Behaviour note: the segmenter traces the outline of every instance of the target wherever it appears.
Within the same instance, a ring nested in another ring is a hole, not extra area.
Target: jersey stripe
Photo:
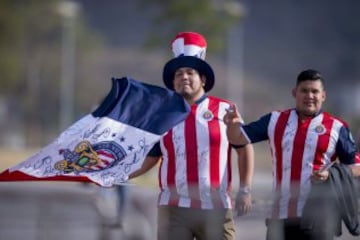
[[[173,137],[172,130],[170,130],[168,134],[164,137],[164,145],[168,151],[167,150],[168,158],[169,159],[173,159],[167,162],[167,169],[168,167],[166,179],[166,184],[170,191],[170,198],[169,200],[171,204],[177,205],[178,200],[177,192],[175,186],[175,152],[173,143],[172,139]]]
[[[211,159],[210,164],[210,184],[211,188],[210,189],[213,201],[217,208],[222,205],[221,199],[219,195],[220,181],[220,146],[221,142],[220,121],[208,121],[208,128],[212,131],[214,135],[211,140],[209,138],[210,154],[209,159]],[[213,99],[209,99],[209,109],[213,114],[213,119],[219,119],[219,103]]]
[[[281,193],[282,171],[283,167],[282,146],[282,140],[287,122],[290,115],[290,111],[288,111],[280,114],[276,123],[274,132],[275,152],[276,158],[277,156],[276,163],[275,182],[276,202],[275,200],[276,205],[274,205],[273,217],[277,218],[279,214],[279,208]]]
[[[223,206],[227,206],[232,209],[231,190],[232,184],[232,170],[231,153],[232,149],[229,144],[226,134],[226,128],[225,124],[220,124],[223,123],[222,119],[225,114],[227,109],[229,108],[229,104],[225,102],[219,102],[219,109],[218,114],[220,133],[223,137],[219,139],[221,142],[219,148],[219,153],[220,161],[219,172],[220,176],[222,176],[219,180],[221,185],[220,186],[220,192],[218,192],[221,198]]]
[[[198,147],[196,131],[196,121],[195,116],[196,118],[196,113],[197,105],[192,105],[191,112],[188,117],[185,121],[185,139],[188,139],[185,141],[186,155],[186,159],[187,169],[186,167],[187,175],[187,179],[189,186],[189,193],[192,199],[191,206],[193,208],[200,208],[200,195],[197,186],[199,182],[198,169],[198,160],[197,151]]]
[[[322,126],[326,129],[324,129],[325,132],[318,137],[318,141],[316,149],[317,149],[314,160],[313,169],[315,171],[319,170],[322,165],[327,163],[331,161],[325,155],[328,150],[330,140],[331,132],[333,127],[333,123],[334,123],[333,119],[329,119],[327,115],[323,114]],[[328,160],[328,162],[324,161]],[[321,130],[320,128],[319,131]]]
[[[212,138],[210,142],[209,140],[210,148],[210,159],[212,159],[210,162],[210,175],[211,187],[214,188],[218,188],[219,186],[220,180],[219,171],[220,163],[219,159],[220,137],[220,131],[219,122],[217,121],[209,121],[208,124],[208,128],[212,129],[212,130],[217,136],[217,138]],[[218,112],[219,110],[218,105],[214,106],[215,105],[214,101],[210,100],[209,103],[209,107],[213,114],[214,114],[214,118],[218,118]]]
[[[202,193],[200,194],[201,208],[204,209],[213,209],[213,198],[211,184],[210,174],[211,164],[212,161],[208,161],[210,158],[210,141],[211,143],[210,131],[212,131],[208,126],[209,121],[213,118],[213,113],[209,111],[210,105],[210,99],[206,99],[197,107],[196,114],[196,124],[197,146],[198,146],[197,151],[198,170],[199,180],[198,190]]]
[[[288,217],[297,217],[297,202],[298,202],[300,181],[305,145],[306,138],[308,129],[312,119],[308,119],[302,120],[298,119],[298,125],[293,143],[293,150],[291,158],[291,176],[290,181],[291,185],[290,190],[290,196],[288,208]]]

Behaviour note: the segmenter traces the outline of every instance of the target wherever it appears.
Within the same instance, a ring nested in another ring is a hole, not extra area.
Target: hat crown
[[[177,34],[171,45],[173,53],[175,58],[177,57],[186,56],[192,56],[205,60],[206,53],[207,43],[205,39],[201,34],[194,32],[182,32]]]

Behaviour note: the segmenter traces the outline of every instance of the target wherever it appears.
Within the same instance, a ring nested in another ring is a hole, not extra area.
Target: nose
[[[309,92],[308,95],[308,97],[312,99],[313,97],[314,99],[315,94],[311,92]]]
[[[181,77],[183,78],[187,78],[189,76],[186,72],[182,72],[184,73],[181,73]]]
[[[185,81],[189,79],[189,75],[186,73],[182,73],[179,75],[179,79],[182,81]]]
[[[305,97],[310,98],[311,98],[315,95],[310,91],[306,91],[305,93]]]

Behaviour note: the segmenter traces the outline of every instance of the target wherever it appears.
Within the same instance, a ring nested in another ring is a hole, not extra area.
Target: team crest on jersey
[[[321,125],[316,126],[315,128],[315,132],[319,134],[324,134],[326,131],[325,127],[321,124]]]
[[[207,110],[207,111],[203,113],[203,118],[208,121],[212,120],[214,117],[213,113],[209,110]]]
[[[121,146],[114,142],[107,141],[98,143],[91,145],[89,141],[80,141],[75,147],[72,151],[69,149],[62,149],[58,152],[63,156],[64,159],[56,162],[54,166],[55,169],[63,173],[68,173],[93,172],[105,169],[111,167],[118,162],[125,158],[126,154],[125,150]]]

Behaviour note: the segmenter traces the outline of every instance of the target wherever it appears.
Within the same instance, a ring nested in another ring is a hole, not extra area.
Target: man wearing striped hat
[[[130,176],[132,178],[142,174],[151,168],[160,160],[159,177],[160,192],[158,203],[158,240],[171,240],[204,240],[235,239],[235,232],[232,209],[234,206],[236,214],[246,214],[251,208],[251,188],[253,173],[254,163],[253,147],[249,144],[238,146],[231,146],[227,140],[226,129],[223,119],[226,109],[233,105],[228,101],[207,94],[213,88],[215,81],[214,73],[211,67],[205,60],[207,43],[203,36],[194,32],[180,32],[172,42],[173,58],[165,64],[163,72],[163,80],[167,88],[173,90],[184,97],[191,107],[191,111],[186,120],[170,130],[150,152],[141,169]],[[238,160],[240,188],[233,205],[231,193],[231,151],[234,147]]]

